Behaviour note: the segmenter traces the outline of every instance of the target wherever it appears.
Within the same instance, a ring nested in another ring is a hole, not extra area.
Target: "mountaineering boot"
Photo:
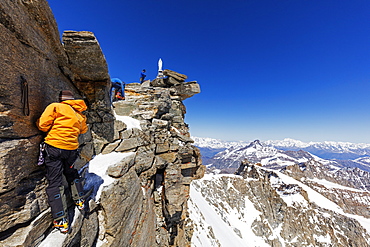
[[[81,181],[81,179],[74,179],[72,183],[71,182],[71,187],[72,197],[76,205],[79,210],[83,210],[85,207],[84,203],[85,203],[84,195],[85,195],[84,191],[83,190],[83,185]]]
[[[84,210],[85,206],[85,200],[81,198],[77,200],[76,199],[75,203],[78,209],[80,210]]]
[[[84,192],[84,195],[80,198],[77,200],[75,200],[75,203],[77,207],[80,211],[87,210],[88,210],[88,204],[86,207],[86,202],[88,202],[88,199],[92,193],[94,189],[94,187],[93,187],[88,190],[89,191]]]
[[[63,218],[56,220],[53,221],[54,227],[54,228],[58,229],[61,233],[68,233],[69,229],[69,225],[68,220],[66,217],[63,217]]]

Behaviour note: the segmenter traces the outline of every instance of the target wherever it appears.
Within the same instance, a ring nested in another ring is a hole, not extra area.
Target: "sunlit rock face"
[[[63,73],[63,68],[68,68],[68,58],[61,44],[56,23],[51,11],[46,1],[2,1],[0,5],[0,41],[1,45],[0,54],[0,67],[1,73],[0,92],[0,151],[0,231],[1,239],[6,238],[16,231],[21,226],[29,225],[31,221],[43,214],[48,208],[45,191],[44,167],[36,167],[39,143],[43,140],[43,136],[37,128],[35,123],[46,106],[50,103],[58,100],[58,94],[61,89],[71,89],[76,97],[81,97],[80,92],[71,86],[73,85],[67,76]],[[38,219],[36,225],[42,229],[46,229],[49,224],[44,224]],[[29,238],[25,239],[26,244],[32,242]],[[36,233],[30,229],[30,236]],[[49,217],[43,217],[49,221]],[[23,233],[18,235],[24,237]]]
[[[193,141],[190,137],[188,126],[184,121],[185,107],[177,89],[172,87],[151,86],[147,84],[132,83],[125,86],[125,100],[119,101],[113,103],[116,116],[116,124],[123,123],[120,128],[116,128],[115,139],[110,143],[102,143],[100,152],[105,155],[112,152],[133,153],[115,165],[108,168],[108,174],[117,180],[102,193],[100,218],[105,231],[100,232],[100,241],[107,242],[107,246],[119,246],[124,243],[131,242],[133,246],[189,246],[192,232],[190,220],[188,218],[187,206],[190,184],[193,180],[203,177],[205,169],[201,162],[200,151],[192,145]],[[130,127],[132,119],[137,123],[136,127]]]

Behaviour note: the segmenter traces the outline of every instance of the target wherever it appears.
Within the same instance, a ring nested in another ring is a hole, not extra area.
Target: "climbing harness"
[[[45,159],[47,155],[46,147],[46,143],[44,142],[40,143],[40,145],[39,156],[37,165],[44,165],[45,163]]]

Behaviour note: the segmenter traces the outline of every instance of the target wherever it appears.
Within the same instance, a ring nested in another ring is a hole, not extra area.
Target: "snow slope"
[[[246,205],[244,215],[247,217],[241,218],[238,212],[226,205],[225,214],[221,215],[217,212],[213,206],[209,204],[199,191],[193,186],[191,185],[189,205],[189,213],[197,228],[192,239],[192,246],[198,247],[213,246],[236,246],[240,247],[257,246],[263,247],[264,246],[268,247],[264,240],[254,234],[252,224],[259,216],[260,212],[255,209],[252,202],[247,199],[249,198],[244,198]],[[205,175],[205,180],[217,178],[218,175]],[[228,175],[229,177],[233,177],[233,175]],[[239,230],[243,228],[243,232]],[[214,238],[211,237],[213,234]]]
[[[269,225],[268,215],[263,215],[264,212],[256,208],[256,198],[251,198],[252,194],[258,198],[261,196],[252,193],[248,196],[240,192],[249,188],[241,189],[234,186],[236,184],[246,185],[255,178],[248,178],[244,179],[240,176],[234,175],[213,175],[207,174],[203,179],[192,181],[189,206],[190,217],[194,222],[195,226],[192,241],[192,246],[197,247],[204,247],[223,246],[221,247],[247,246],[251,247],[270,246],[266,241],[271,240],[278,241],[283,247],[290,243],[299,244],[293,246],[311,246],[306,244],[295,242],[299,240],[286,239],[286,234],[283,232],[282,225],[276,226]],[[323,233],[311,235],[322,246],[333,246],[333,241],[340,241],[340,239],[333,239],[333,236],[325,235],[325,231],[335,231],[335,236],[347,236],[345,230],[335,228],[335,221],[342,216],[343,220],[350,219],[357,221],[367,231],[363,235],[370,247],[370,219],[357,215],[345,213],[341,207],[321,194],[317,192],[310,187],[291,177],[280,172],[262,168],[257,168],[268,173],[272,172],[278,176],[270,176],[269,181],[265,186],[270,186],[276,190],[278,196],[286,203],[287,207],[300,211],[305,210],[310,213],[317,211],[317,215],[306,214],[315,226],[322,229]],[[269,230],[265,230],[266,237],[257,236],[255,229],[257,228],[256,222],[262,221]],[[354,189],[346,187],[324,180],[315,180],[325,186],[347,190],[352,190]],[[265,202],[259,201],[263,208],[271,202]],[[215,194],[213,187],[218,188],[220,194]],[[334,224],[335,229],[323,230]],[[307,231],[300,234],[313,234]],[[296,193],[295,191],[305,191],[305,193]],[[295,216],[290,214],[294,221]],[[235,192],[237,197],[232,197]],[[311,205],[317,205],[316,209]],[[326,217],[331,224],[327,223]],[[276,201],[272,197],[271,200]],[[220,187],[224,189],[219,190]]]

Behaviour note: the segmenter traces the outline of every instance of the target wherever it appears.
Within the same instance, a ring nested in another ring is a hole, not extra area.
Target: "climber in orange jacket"
[[[63,179],[62,175],[64,174],[71,190],[73,199],[80,210],[84,210],[84,195],[83,186],[78,171],[72,166],[78,156],[77,150],[79,146],[78,139],[79,134],[87,133],[88,128],[86,122],[86,117],[81,113],[88,108],[83,100],[75,100],[71,91],[65,90],[60,92],[59,99],[61,103],[53,103],[48,105],[37,122],[38,128],[42,131],[47,132],[45,139],[47,156],[45,157],[46,177],[48,181],[48,185],[46,192],[48,196],[48,200],[54,220],[54,227],[65,233],[69,231],[69,223],[67,209],[67,205],[64,193]]]

